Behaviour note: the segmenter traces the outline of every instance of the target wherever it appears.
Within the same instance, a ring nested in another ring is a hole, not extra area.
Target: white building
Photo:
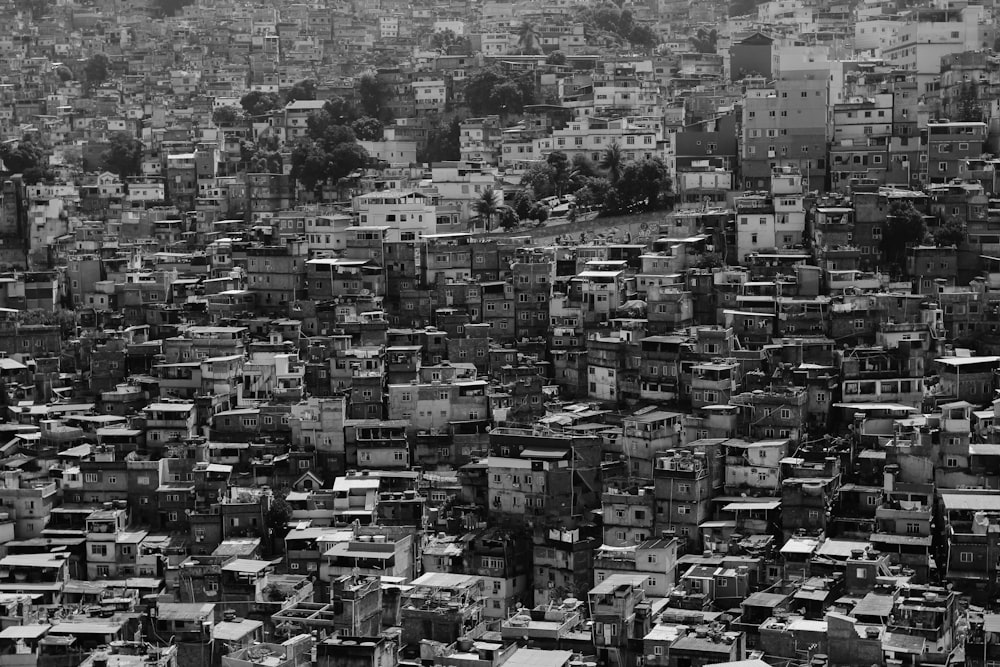
[[[389,227],[389,232],[385,240],[389,242],[412,241],[417,240],[423,236],[436,233],[436,207],[432,198],[422,192],[402,190],[372,192],[356,197],[353,202],[353,210],[357,215],[361,226]]]

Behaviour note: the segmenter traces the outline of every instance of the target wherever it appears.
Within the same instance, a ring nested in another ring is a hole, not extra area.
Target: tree
[[[549,217],[549,208],[539,202],[532,205],[532,206],[528,214],[528,219],[535,220],[540,225],[544,224]]]
[[[703,53],[707,54],[716,52],[717,44],[717,31],[713,29],[709,31],[704,28],[699,28],[696,34],[688,39],[697,53]]]
[[[546,63],[550,65],[561,66],[565,65],[567,61],[566,55],[560,50],[556,50],[548,54],[546,58]]]
[[[523,21],[518,29],[518,42],[522,54],[536,54],[542,52],[538,45],[538,34],[534,24],[529,21]]]
[[[19,173],[24,174],[43,167],[45,159],[45,152],[42,147],[26,137],[15,145],[7,143],[0,144],[0,158],[9,173],[15,174]]]
[[[907,247],[921,243],[927,235],[926,223],[924,217],[914,206],[911,201],[893,203],[887,216],[885,227],[882,233],[881,251],[888,264],[897,272],[901,272],[905,269]]]
[[[65,82],[70,81],[74,79],[74,75],[72,71],[68,66],[64,65],[59,65],[56,69],[55,73],[61,82]]]
[[[935,244],[940,247],[955,246],[957,247],[966,242],[968,235],[967,225],[958,215],[951,215],[942,222],[933,232],[933,237]]]
[[[959,122],[981,122],[983,119],[983,110],[979,100],[978,85],[974,82],[966,82],[962,84],[958,99],[958,118]]]
[[[429,130],[425,147],[418,152],[418,161],[429,163],[454,160],[460,159],[460,122],[456,117],[448,125],[433,127]]]
[[[499,211],[502,195],[493,188],[488,186],[473,204],[473,210],[476,214],[485,224],[485,231],[491,231],[493,220]]]
[[[361,108],[365,115],[378,119],[384,122],[390,118],[391,114],[387,105],[390,94],[387,86],[374,75],[366,74],[358,82],[358,97]]]
[[[318,193],[327,179],[327,168],[328,160],[327,153],[313,141],[300,141],[291,152],[291,169],[290,174],[293,179],[311,192]]]
[[[546,164],[551,168],[551,176],[556,195],[560,196],[566,192],[571,176],[571,169],[569,160],[563,151],[553,151],[546,156]]]
[[[521,182],[521,186],[532,191],[537,198],[544,198],[554,195],[556,190],[553,176],[554,176],[552,167],[548,164],[544,162],[530,165],[522,176]]]
[[[249,116],[253,119],[259,118],[282,106],[280,98],[275,93],[266,93],[259,91],[251,91],[242,97],[240,101],[240,105]]]
[[[291,507],[283,496],[276,496],[272,498],[267,511],[266,520],[272,541],[272,545],[283,545],[283,541],[289,530],[289,523],[292,517],[292,512]]]
[[[335,183],[349,176],[354,172],[365,167],[369,157],[367,151],[357,144],[344,142],[335,147],[329,154],[329,159],[327,171],[327,177],[331,183]]]
[[[126,132],[118,132],[111,137],[109,148],[102,155],[102,166],[105,170],[113,172],[124,182],[127,177],[139,174],[141,170],[143,151],[143,143]]]
[[[636,25],[631,31],[628,36],[628,40],[633,46],[641,48],[648,51],[654,47],[659,43],[659,39],[657,33],[650,27],[643,25]]]
[[[612,186],[620,182],[622,170],[624,166],[624,156],[620,145],[615,140],[611,144],[606,147],[601,157],[599,165],[607,174]]]
[[[491,112],[495,109],[492,96],[495,88],[507,79],[494,68],[484,68],[468,77],[465,87],[465,98],[470,111],[475,115],[484,115]]]
[[[109,72],[109,61],[107,56],[102,53],[97,53],[89,58],[84,67],[84,72],[88,87],[95,87],[107,80]]]
[[[286,94],[286,101],[288,103],[300,100],[316,100],[316,82],[311,79],[306,79],[295,83],[292,87]]]
[[[355,106],[340,96],[334,96],[325,102],[322,110],[328,114],[332,123],[342,125],[349,125],[359,118],[358,112]]]
[[[434,32],[431,36],[431,47],[442,52],[447,53],[451,47],[462,42],[462,38],[449,28]]]
[[[577,181],[580,181],[597,176],[597,169],[593,161],[586,155],[582,153],[578,153],[572,158],[571,178]]]
[[[497,85],[491,92],[491,106],[498,111],[501,118],[509,114],[519,114],[523,111],[524,103],[524,99],[521,87],[512,81],[506,81]]]
[[[515,211],[520,219],[529,219],[531,210],[534,203],[534,199],[529,189],[519,189],[515,195],[513,202],[513,207]]]
[[[351,128],[357,139],[369,141],[380,141],[383,137],[384,127],[382,123],[375,118],[369,117],[363,117],[356,120],[351,124]]]
[[[725,266],[725,262],[722,256],[714,252],[708,252],[703,254],[695,265],[695,268],[704,269],[721,268]]]
[[[212,114],[212,123],[218,126],[232,126],[240,122],[243,117],[243,112],[235,107],[229,106],[223,106],[214,110]]]
[[[155,0],[154,4],[158,15],[165,16],[172,16],[185,7],[191,4],[193,4],[194,0]]]
[[[332,119],[325,109],[321,109],[310,114],[306,122],[306,133],[308,138],[315,142],[326,152],[331,152],[338,146],[345,143],[352,143],[356,142],[356,136],[350,126],[336,122]]]
[[[368,153],[356,143],[355,136],[350,127],[321,121],[326,115],[326,111],[321,110],[311,115],[308,121],[307,138],[299,142],[291,153],[291,176],[305,188],[320,198],[325,184],[336,184],[367,164],[369,159]]]
[[[520,219],[515,210],[509,206],[501,206],[498,211],[497,215],[498,221],[498,226],[505,231],[509,231],[517,227],[520,223]]]
[[[659,158],[647,158],[640,161],[634,161],[627,164],[622,171],[621,180],[613,186],[620,198],[620,202],[623,206],[631,208],[638,207],[651,210],[667,202],[667,195],[672,191],[672,184],[666,164]]]

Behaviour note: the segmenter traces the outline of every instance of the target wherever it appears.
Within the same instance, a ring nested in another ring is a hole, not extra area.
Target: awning
[[[740,503],[738,502],[730,503],[722,508],[723,511],[750,511],[761,510],[765,511],[778,509],[782,503],[779,499],[773,501]]]

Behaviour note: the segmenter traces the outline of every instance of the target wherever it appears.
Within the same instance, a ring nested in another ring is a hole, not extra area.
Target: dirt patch
[[[507,232],[495,232],[487,234],[477,234],[475,238],[491,239],[515,236],[520,237],[531,237],[533,245],[541,245],[554,241],[556,237],[563,237],[563,241],[577,243],[581,233],[586,234],[588,240],[592,240],[596,236],[602,234],[606,237],[611,236],[615,242],[624,242],[629,236],[633,243],[646,233],[655,231],[659,223],[666,222],[668,211],[657,211],[630,215],[602,217],[581,221],[550,224],[540,227],[521,228]],[[646,230],[642,229],[645,224]]]

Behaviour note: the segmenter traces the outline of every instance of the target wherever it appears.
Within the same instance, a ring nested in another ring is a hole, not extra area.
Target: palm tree
[[[622,170],[624,166],[624,157],[620,146],[617,142],[613,142],[605,149],[600,162],[600,167],[606,171],[612,184],[617,184],[621,177]]]
[[[537,45],[538,39],[538,34],[533,24],[529,21],[523,21],[518,30],[518,43],[521,47],[522,54],[526,53],[531,54],[538,53],[539,49]]]
[[[491,186],[481,193],[480,198],[475,201],[473,205],[473,210],[485,224],[485,231],[490,232],[493,220],[500,208],[497,202],[498,194]]]

